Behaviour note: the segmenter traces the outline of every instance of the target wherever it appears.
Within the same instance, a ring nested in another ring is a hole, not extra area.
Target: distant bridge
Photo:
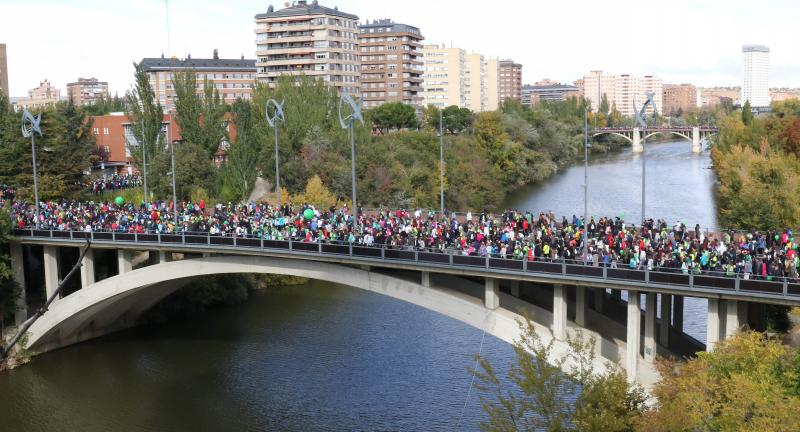
[[[643,137],[642,130],[638,127],[615,127],[597,128],[592,131],[592,136],[594,137],[606,134],[616,135],[624,138],[632,144],[633,152],[638,153],[643,152],[642,140],[645,140],[657,134],[669,134],[678,136],[684,138],[692,143],[692,151],[699,154],[702,150],[701,141],[710,136],[718,133],[718,128],[711,126],[696,126],[692,127],[655,127],[646,129],[647,135]]]
[[[656,355],[690,356],[706,347],[683,332],[684,296],[708,298],[707,333],[708,347],[734,333],[742,324],[758,329],[765,327],[765,304],[800,305],[800,281],[784,279],[773,281],[593,266],[577,262],[541,260],[534,261],[463,255],[454,250],[440,251],[361,246],[350,244],[267,240],[249,237],[224,237],[205,234],[134,234],[130,233],[29,230],[16,230],[11,245],[12,266],[15,279],[28,288],[19,301],[16,319],[21,324],[27,317],[26,295],[50,297],[59,284],[59,279],[72,264],[64,252],[75,251],[90,239],[92,246],[81,265],[79,289],[56,300],[28,332],[28,347],[37,354],[132,326],[141,314],[189,281],[215,274],[234,273],[263,273],[291,275],[339,283],[397,298],[437,312],[482,329],[509,343],[520,337],[515,321],[523,309],[533,316],[544,342],[554,341],[558,353],[566,352],[568,329],[581,329],[597,339],[598,365],[604,359],[622,363],[630,377],[646,385],[656,380],[653,364]],[[641,311],[640,294],[645,294],[645,311]],[[629,294],[627,302],[620,299],[623,289]]]

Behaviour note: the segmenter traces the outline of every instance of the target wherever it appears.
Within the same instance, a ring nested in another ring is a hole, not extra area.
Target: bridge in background
[[[343,284],[405,300],[480,328],[510,343],[520,335],[515,321],[523,310],[531,314],[544,341],[554,340],[560,353],[569,349],[566,340],[569,329],[581,329],[597,339],[598,367],[602,367],[601,358],[621,363],[632,377],[647,385],[656,379],[653,364],[656,355],[690,356],[706,347],[683,332],[683,306],[685,296],[708,298],[707,339],[709,348],[745,325],[755,329],[765,329],[765,304],[800,305],[800,280],[771,281],[594,266],[564,261],[520,260],[461,255],[456,252],[363,247],[359,245],[266,240],[257,238],[180,234],[141,234],[100,232],[16,230],[11,249],[15,280],[24,281],[26,296],[50,296],[59,284],[59,279],[77,260],[75,252],[90,239],[92,247],[82,263],[78,288],[58,299],[28,331],[28,348],[38,354],[134,325],[141,314],[189,281],[209,275],[229,273],[263,273],[293,275]],[[18,303],[17,323],[25,321],[29,305],[24,295]],[[621,291],[627,291],[627,301],[622,300]],[[100,272],[98,262],[106,263]]]
[[[646,129],[647,135],[643,137],[642,130],[638,127],[616,127],[598,128],[592,130],[592,136],[594,137],[606,134],[621,136],[630,142],[634,153],[639,153],[643,151],[642,141],[657,134],[669,134],[678,136],[684,138],[692,143],[692,152],[697,153],[702,151],[702,141],[712,135],[718,133],[718,128],[710,126],[697,126],[693,127],[655,127]]]

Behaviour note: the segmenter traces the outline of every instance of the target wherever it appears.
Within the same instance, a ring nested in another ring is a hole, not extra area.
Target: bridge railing
[[[34,239],[75,240],[89,239],[93,241],[163,247],[174,245],[207,248],[221,247],[225,251],[235,248],[278,251],[294,254],[313,255],[345,256],[380,262],[391,261],[416,263],[423,267],[441,267],[484,270],[488,273],[535,274],[551,276],[555,279],[603,280],[682,288],[711,290],[715,292],[754,295],[762,294],[796,300],[800,298],[800,279],[781,277],[762,277],[754,275],[746,279],[737,274],[728,277],[725,273],[705,270],[698,273],[685,273],[678,269],[661,267],[651,270],[644,268],[617,267],[613,264],[577,261],[559,258],[537,257],[514,258],[468,254],[461,250],[353,244],[344,241],[328,242],[310,242],[294,240],[275,240],[252,236],[223,236],[206,233],[134,233],[110,231],[72,231],[19,229],[14,232],[16,237],[26,237]]]

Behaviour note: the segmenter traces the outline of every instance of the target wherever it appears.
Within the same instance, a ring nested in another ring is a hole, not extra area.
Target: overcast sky
[[[742,44],[764,44],[771,48],[770,87],[800,87],[800,38],[796,30],[800,22],[800,3],[795,0],[759,0],[581,1],[565,0],[489,1],[479,0],[323,0],[321,4],[360,16],[361,20],[386,18],[420,27],[428,43],[445,43],[487,55],[513,59],[523,64],[526,84],[545,78],[570,83],[590,70],[600,69],[615,73],[655,74],[668,83],[690,82],[699,86],[741,85]],[[210,57],[215,47],[223,58],[255,57],[254,14],[264,12],[271,3],[279,9],[285,2],[245,0],[169,0],[172,51],[168,51],[164,0],[0,0],[0,43],[7,43],[10,95],[23,97],[45,77],[64,91],[67,83],[82,77],[93,77],[109,82],[111,92],[122,94],[131,86],[133,61],[170,53],[177,56]]]

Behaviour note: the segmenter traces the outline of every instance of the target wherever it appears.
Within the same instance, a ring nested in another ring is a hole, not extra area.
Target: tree
[[[310,204],[322,209],[326,209],[337,204],[337,197],[329,191],[325,186],[318,175],[315,175],[308,180],[304,193],[295,196],[294,201],[299,204]]]
[[[450,134],[456,134],[464,132],[472,125],[473,119],[473,113],[468,109],[452,105],[445,108],[442,112],[442,121],[444,130]],[[438,131],[439,129],[439,109],[431,105],[426,110],[426,118],[429,126]]]
[[[607,371],[601,372],[594,369],[596,342],[578,332],[567,338],[572,353],[559,357],[553,351],[554,341],[545,343],[537,333],[534,322],[527,318],[519,323],[522,335],[515,343],[516,362],[511,367],[507,375],[510,387],[506,387],[491,364],[484,358],[478,356],[479,370],[475,371],[479,383],[477,387],[481,392],[481,404],[490,418],[480,426],[485,431],[632,431],[645,408],[645,395],[643,389],[628,384],[625,373],[617,366],[609,364]]]
[[[199,144],[191,142],[175,143],[176,196],[178,200],[192,199],[197,190],[214,192],[217,188],[217,169],[212,160],[207,156],[206,149]],[[150,187],[158,199],[172,200],[172,177],[166,174],[172,170],[171,155],[170,151],[164,151],[153,160],[148,161],[148,165],[152,164],[152,173],[159,174],[152,177]]]
[[[163,112],[160,102],[156,99],[154,91],[150,83],[149,76],[141,64],[133,63],[135,71],[135,84],[133,89],[126,94],[127,104],[131,111],[130,115],[131,121],[130,129],[136,143],[128,143],[132,156],[141,173],[146,176],[151,170],[150,164],[145,168],[146,159],[155,160],[159,154],[166,148],[162,131]]]
[[[10,216],[5,208],[0,208],[0,334],[2,334],[6,321],[15,314],[17,300],[21,292],[21,288],[17,282],[13,280],[13,275],[11,267],[9,244],[9,238],[11,234],[12,225]]]
[[[753,117],[752,108],[749,100],[746,100],[742,108],[741,117],[743,122],[745,126],[749,126],[753,121]]]
[[[407,104],[400,102],[388,102],[368,111],[368,115],[372,121],[373,125],[379,130],[382,135],[391,130],[412,129],[417,128],[419,125],[414,108]]]
[[[221,142],[227,141],[227,134],[225,120],[226,107],[218,92],[207,79],[203,83],[203,89],[202,96],[198,95],[196,73],[192,70],[174,73],[172,81],[176,94],[175,106],[176,110],[176,120],[181,129],[181,135],[184,141],[198,144],[205,149],[209,158],[213,158]]]
[[[607,116],[608,116],[609,110],[609,102],[606,93],[603,93],[601,99],[598,112]]]
[[[663,361],[657,365],[662,379],[653,387],[652,392],[656,399],[655,407],[644,416],[640,429],[644,431],[689,431],[693,430],[716,431],[781,431],[800,430],[800,418],[796,414],[800,408],[800,356],[797,351],[782,344],[779,340],[769,339],[763,334],[755,332],[743,332],[717,344],[714,351],[699,353],[697,357],[686,362]]]
[[[236,127],[236,137],[227,149],[228,160],[224,168],[223,182],[235,193],[236,199],[245,200],[250,195],[257,176],[257,164],[261,147],[261,143],[266,141],[265,121],[261,121],[256,112],[249,101],[237,100],[232,106],[232,121]]]

